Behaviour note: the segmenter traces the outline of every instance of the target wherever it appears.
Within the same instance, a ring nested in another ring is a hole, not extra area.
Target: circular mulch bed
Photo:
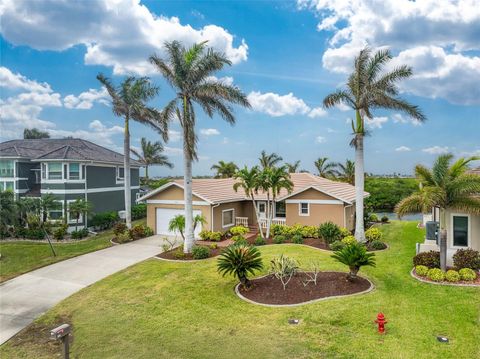
[[[272,275],[263,276],[252,280],[253,287],[247,291],[238,284],[235,289],[237,294],[243,299],[256,304],[274,306],[285,306],[305,304],[321,300],[369,292],[374,288],[373,284],[365,278],[359,277],[354,281],[348,281],[346,278],[347,273],[341,272],[319,272],[317,279],[317,286],[312,281],[306,285],[303,283],[310,278],[302,272],[294,276],[290,281],[284,290],[281,281]]]
[[[155,256],[156,258],[174,261],[184,262],[185,261],[197,261],[206,260],[217,256],[221,253],[224,248],[220,247],[219,247],[215,249],[210,249],[210,255],[208,258],[202,259],[195,259],[193,258],[191,253],[186,255],[184,258],[178,258],[174,255],[177,251],[177,249],[176,248],[168,251],[167,252],[163,252]]]
[[[446,281],[438,282],[433,281],[426,277],[418,275],[415,270],[415,268],[413,268],[410,273],[412,277],[419,281],[430,284],[441,285],[451,286],[470,287],[480,287],[480,275],[479,277],[477,273],[477,279],[473,281],[466,281],[450,282]]]

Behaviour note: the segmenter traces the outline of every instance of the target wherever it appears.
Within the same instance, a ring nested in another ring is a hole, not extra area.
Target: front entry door
[[[258,204],[259,218],[266,218],[266,202],[264,201],[258,201]]]

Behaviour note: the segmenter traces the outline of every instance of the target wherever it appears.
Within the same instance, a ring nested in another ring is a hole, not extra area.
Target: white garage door
[[[175,235],[175,233],[169,232],[168,229],[170,220],[177,215],[184,215],[184,210],[182,209],[156,208],[156,226],[157,234],[166,235]],[[198,224],[195,230],[195,238],[199,238],[199,234],[201,230],[201,224]],[[192,216],[201,215],[201,210],[194,210]]]

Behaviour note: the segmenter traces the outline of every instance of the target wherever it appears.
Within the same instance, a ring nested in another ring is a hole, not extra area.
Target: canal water
[[[375,213],[380,220],[383,216],[386,216],[391,220],[414,221],[422,221],[423,217],[421,213],[412,214],[403,216],[400,220],[397,216],[396,213],[392,212],[378,212],[380,213]]]

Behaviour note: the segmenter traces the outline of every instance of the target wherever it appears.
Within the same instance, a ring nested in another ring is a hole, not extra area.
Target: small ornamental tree
[[[349,274],[347,275],[347,279],[351,281],[357,279],[357,274],[362,266],[370,266],[375,267],[375,253],[368,253],[365,247],[358,243],[348,245],[341,249],[335,252],[331,257],[337,261],[348,266],[350,270]]]
[[[247,290],[251,288],[251,284],[248,278],[248,274],[252,274],[257,270],[261,270],[263,267],[261,255],[257,248],[242,244],[240,245],[233,245],[226,248],[221,254],[217,262],[217,271],[224,276],[230,274],[235,275],[239,280],[243,288]]]

